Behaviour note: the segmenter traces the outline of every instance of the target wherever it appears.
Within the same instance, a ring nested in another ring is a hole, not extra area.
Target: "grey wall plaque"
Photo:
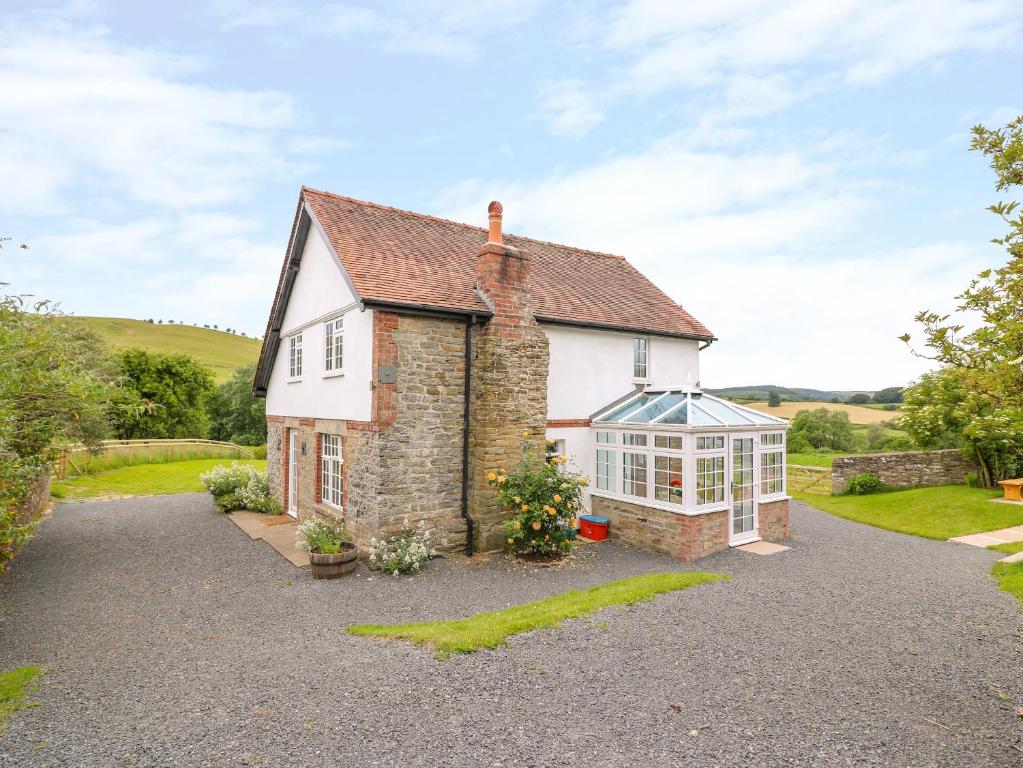
[[[390,365],[382,365],[378,367],[378,382],[382,384],[392,384],[396,383],[396,370],[394,366]]]

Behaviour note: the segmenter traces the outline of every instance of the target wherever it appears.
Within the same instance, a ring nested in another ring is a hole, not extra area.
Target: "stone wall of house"
[[[758,534],[763,540],[770,541],[789,538],[789,499],[784,499],[777,501],[762,503],[758,506]]]
[[[284,504],[286,500],[286,496],[284,480],[284,459],[287,450],[285,430],[282,417],[270,415],[267,418],[267,464],[270,493]]]
[[[616,499],[594,496],[591,500],[593,514],[609,518],[609,537],[643,549],[668,555],[684,561],[690,562],[728,547],[728,511],[724,510],[698,515],[685,515],[635,504]]]
[[[975,469],[957,449],[924,452],[905,452],[859,455],[835,458],[832,467],[832,492],[843,493],[851,476],[861,473],[869,473],[879,478],[886,486],[898,488],[964,483],[966,474]]]

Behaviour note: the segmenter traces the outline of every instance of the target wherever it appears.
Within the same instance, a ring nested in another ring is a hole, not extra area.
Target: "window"
[[[644,338],[634,338],[634,368],[633,377],[639,379],[646,379],[648,368],[648,341]]]
[[[761,435],[760,440],[761,446],[779,446],[783,444],[783,433],[767,433]]]
[[[290,378],[295,379],[301,378],[302,374],[302,334],[300,333],[289,337],[289,372]]]
[[[342,505],[343,462],[340,437],[336,435],[322,434],[321,439],[321,497],[323,502],[340,509]]]
[[[645,447],[647,444],[647,438],[646,434],[638,433],[629,433],[627,432],[622,434],[622,444],[626,446],[630,446]]]
[[[681,451],[683,448],[683,438],[679,435],[654,435],[654,447],[658,449],[664,449]]]
[[[723,502],[725,497],[725,456],[712,456],[710,457],[700,457],[696,459],[696,505],[702,505]]]
[[[656,455],[654,459],[654,499],[661,501],[668,502],[679,505],[683,505],[683,462],[681,457]]]
[[[608,444],[612,445],[616,444],[616,433],[603,431],[598,431],[596,434],[596,441],[600,444]]]
[[[785,472],[784,453],[780,451],[761,452],[761,467],[760,492],[762,496],[784,492],[784,476]]]
[[[634,496],[647,497],[647,454],[623,452],[623,493]]]
[[[696,451],[711,450],[719,450],[724,448],[724,435],[714,435],[712,436],[698,436],[696,440]]]
[[[341,373],[343,366],[343,318],[339,317],[325,323],[325,359],[324,372],[329,373]]]
[[[598,490],[615,491],[616,459],[616,452],[612,450],[601,449],[597,449],[596,454],[596,486]]]

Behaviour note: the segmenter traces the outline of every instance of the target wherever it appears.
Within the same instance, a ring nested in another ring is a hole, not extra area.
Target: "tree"
[[[210,429],[209,438],[217,440],[225,440],[245,445],[259,445],[266,442],[267,432],[265,399],[255,397],[252,392],[252,384],[255,374],[256,362],[237,369],[229,380],[221,384],[209,403]]]
[[[868,450],[875,451],[880,450],[887,440],[885,429],[879,423],[869,424],[866,430],[866,445]]]
[[[957,298],[957,311],[972,314],[973,330],[949,316],[926,310],[915,316],[922,327],[927,354],[910,347],[914,354],[940,363],[941,370],[907,390],[904,395],[905,408],[899,423],[923,446],[956,440],[966,455],[977,463],[982,484],[989,486],[1023,468],[1023,214],[1017,214],[1018,202],[999,202],[987,208],[1001,218],[1010,231],[991,242],[1006,248],[1010,260],[1000,268],[983,270]],[[996,188],[999,192],[1023,184],[1023,115],[1002,129],[991,130],[979,125],[974,127],[971,148],[987,157],[997,177]],[[954,405],[946,395],[953,390],[962,400]],[[949,431],[940,437],[934,431],[941,428]],[[911,336],[905,333],[901,338],[909,345]]]
[[[870,403],[870,396],[864,393],[855,393],[848,398],[847,402],[850,404],[856,404],[860,405]]]
[[[875,392],[871,399],[874,403],[883,404],[901,403],[903,398],[903,387],[888,387]]]
[[[140,438],[205,438],[209,430],[207,404],[215,389],[212,371],[187,355],[167,355],[149,352],[139,349],[130,349],[122,352],[118,360],[123,388],[143,404],[141,408],[121,413],[116,424],[118,436],[123,439]]]
[[[779,393],[775,390],[770,390],[768,394],[768,399],[767,403],[769,407],[779,407],[781,404],[781,399]]]
[[[853,430],[848,415],[844,412],[821,407],[814,410],[799,411],[791,423],[787,439],[790,452],[800,452],[792,446],[808,445],[817,450],[824,449],[839,451],[851,451],[853,444]]]

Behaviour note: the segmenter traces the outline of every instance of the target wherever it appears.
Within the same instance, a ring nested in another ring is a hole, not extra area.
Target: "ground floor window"
[[[784,492],[784,477],[785,473],[783,452],[779,451],[761,452],[760,495],[778,494]]]
[[[602,490],[615,491],[615,483],[616,451],[598,448],[596,452],[596,486],[598,490]]]
[[[660,501],[683,505],[683,461],[681,457],[654,455],[654,498]]]
[[[321,495],[322,501],[337,508],[341,508],[343,496],[343,461],[340,436],[324,434],[321,437]]]
[[[646,454],[623,452],[623,493],[634,496],[647,497],[647,458]]]
[[[707,457],[698,457],[696,461],[696,505],[703,505],[723,502],[725,497],[725,456],[709,456]]]

